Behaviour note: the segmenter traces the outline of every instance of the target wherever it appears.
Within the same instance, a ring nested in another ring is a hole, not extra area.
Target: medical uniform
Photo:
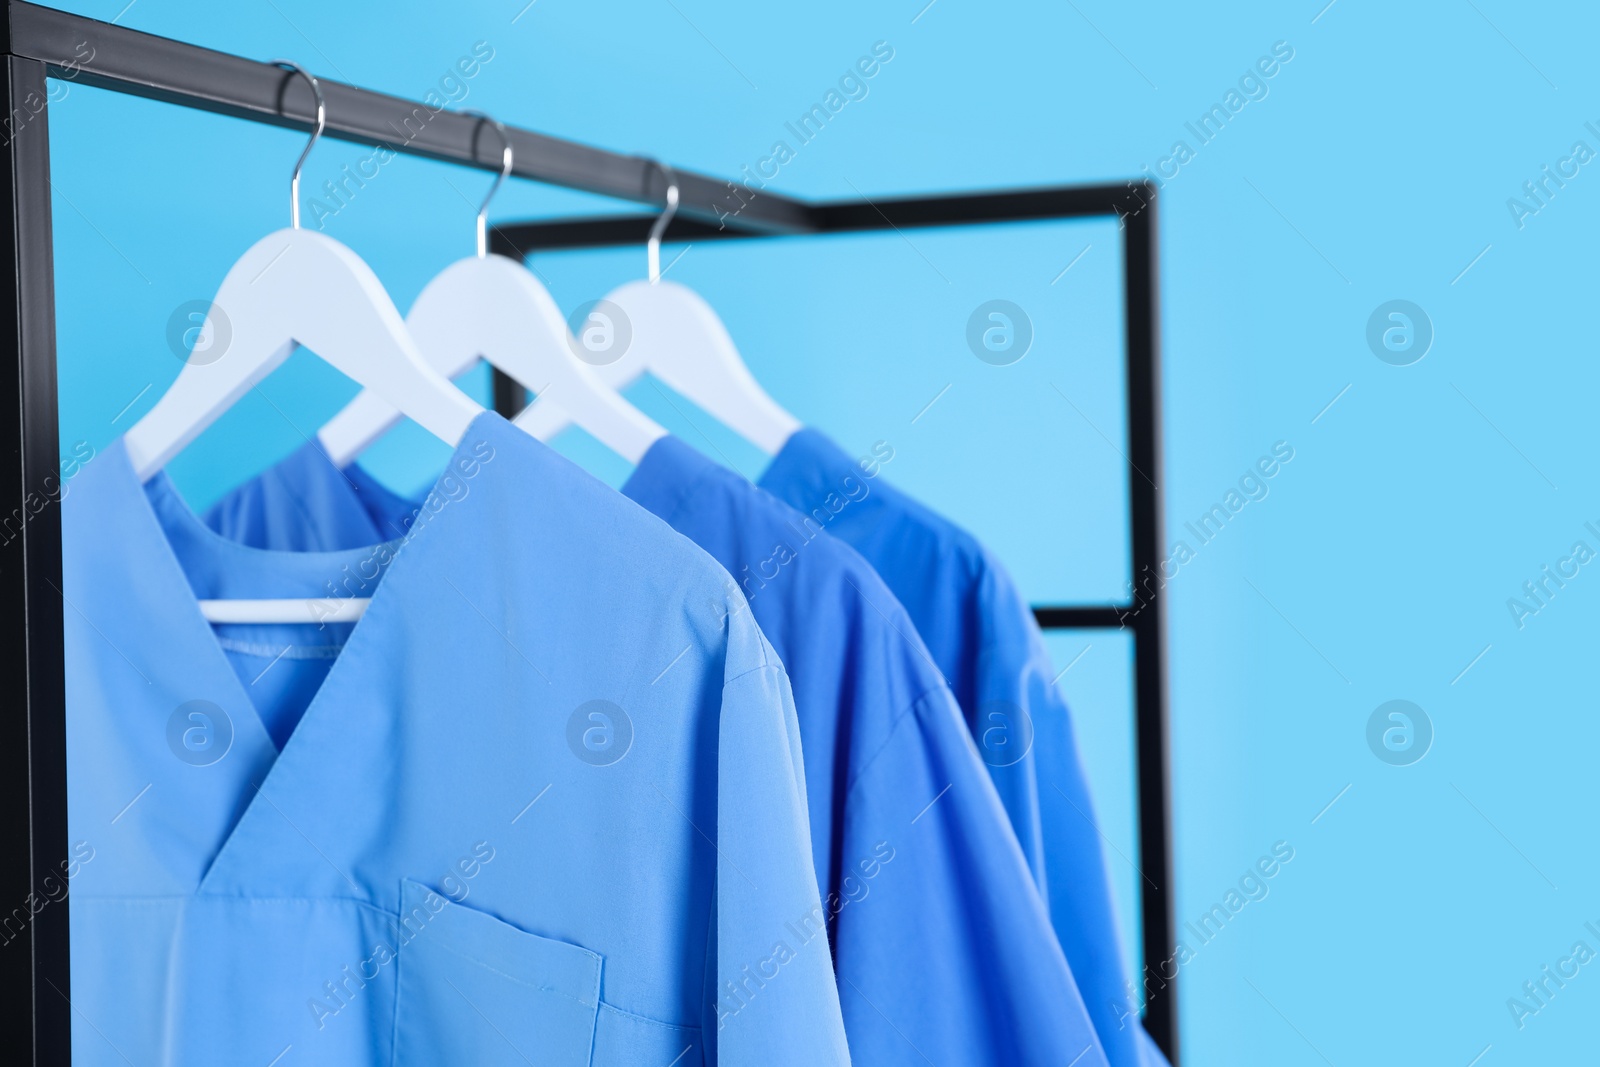
[[[267,551],[222,538],[191,514],[162,475],[141,487],[119,441],[86,465],[64,503],[69,815],[79,866],[71,884],[73,1045],[79,1063],[423,1065],[848,1064],[827,939],[797,933],[821,908],[811,858],[800,742],[786,673],[721,568],[685,538],[490,412],[473,424],[404,536],[374,545],[305,552]],[[209,625],[196,599],[372,597],[355,625]]]
[[[804,753],[814,862],[823,905],[822,922],[832,943],[846,1030],[853,1056],[860,1063],[998,1065],[1105,1064],[1091,1023],[1015,839],[950,691],[897,600],[862,557],[812,521],[674,437],[654,443],[622,491],[702,547],[724,566],[792,678]],[[222,533],[267,548],[283,537],[295,542],[359,540],[381,526],[401,526],[410,510],[356,465],[339,472],[312,444],[224,496],[207,517]],[[308,503],[280,512],[295,497]],[[289,530],[298,521],[316,529]]]
[[[1054,684],[1054,672],[1030,608],[1004,569],[972,536],[882,480],[881,471],[893,449],[882,443],[858,461],[816,430],[802,429],[789,438],[758,484],[861,553],[900,600],[958,700],[1040,886],[1047,896],[1056,932],[1113,1067],[1165,1062],[1139,1024],[1136,990],[1128,981],[1119,942],[1102,844],[1066,704]]]
[[[903,608],[868,563],[815,522],[670,436],[651,447],[623,491],[710,552],[731,573],[792,678],[806,759],[815,861],[825,903],[836,910],[835,962],[851,1050],[861,1063],[911,1065],[934,1061],[968,1065],[1105,1063],[1094,1031],[994,789],[964,728],[959,709]]]

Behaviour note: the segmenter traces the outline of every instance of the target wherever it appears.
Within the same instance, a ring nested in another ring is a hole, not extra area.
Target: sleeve
[[[1104,1067],[1107,1061],[997,793],[976,752],[952,694],[941,684],[901,715],[887,741],[857,774],[847,799],[841,875],[823,905],[836,925],[838,984],[853,1053],[862,1064],[920,1063],[929,1058],[978,1067],[1028,1063]]]
[[[1013,610],[1014,625],[984,653],[981,672],[988,698],[1019,709],[1032,734],[1039,830],[1049,910],[1062,947],[1111,1062],[1119,1067],[1140,1063],[1138,1018],[1144,995],[1128,982],[1099,824],[1068,709],[1052,680],[1053,672],[1042,639],[1029,616]]]
[[[778,658],[753,624],[736,619],[730,629],[730,646],[719,731],[716,844],[717,860],[715,915],[708,954],[707,1016],[703,1022],[708,1062],[729,1067],[817,1067],[850,1064],[823,913],[814,873],[797,721],[788,679]]]

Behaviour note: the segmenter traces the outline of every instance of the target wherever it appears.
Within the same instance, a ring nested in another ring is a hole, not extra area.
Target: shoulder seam
[[[765,671],[774,671],[783,677],[787,677],[787,673],[781,663],[766,663],[744,671],[724,681],[724,688],[750,675]]]
[[[926,690],[919,696],[903,705],[895,715],[884,739],[871,754],[858,768],[846,786],[845,796],[847,800],[881,755],[887,749],[902,726],[907,720],[915,717],[918,709],[939,693],[941,687],[935,686]]]

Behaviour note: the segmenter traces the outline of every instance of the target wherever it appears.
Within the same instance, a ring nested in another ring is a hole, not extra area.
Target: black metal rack
[[[55,317],[47,79],[53,77],[274,125],[308,129],[314,116],[313,92],[303,80],[275,66],[12,0],[3,5],[6,119],[0,138],[0,180],[11,210],[0,213],[12,299],[0,305],[0,328],[8,338],[0,381],[0,414],[5,424],[0,481],[0,511],[21,529],[0,551],[0,644],[6,649],[11,709],[0,717],[0,850],[13,859],[0,868],[0,989],[9,1008],[0,1014],[0,1045],[41,1065],[71,1062],[68,899],[33,910],[43,878],[68,856],[61,524]],[[1119,218],[1124,257],[1128,447],[1133,572],[1128,604],[1037,606],[1035,614],[1044,628],[1126,628],[1134,637],[1145,1020],[1151,1035],[1177,1063],[1175,985],[1164,974],[1174,943],[1166,685],[1165,600],[1157,575],[1162,554],[1161,465],[1155,190],[1142,182],[892,199],[810,203],[679,170],[680,210],[665,239],[717,239],[1103,216]],[[328,136],[490,170],[499,169],[499,155],[475,153],[477,118],[322,79]],[[660,203],[666,179],[653,163],[508,126],[517,176],[640,203]],[[538,250],[643,242],[655,215],[631,215],[500,225],[493,232],[495,250],[514,256]],[[496,382],[496,407],[509,412],[521,404],[521,393],[502,378]]]

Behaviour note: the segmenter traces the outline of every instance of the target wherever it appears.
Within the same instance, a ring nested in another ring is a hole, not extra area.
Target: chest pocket
[[[599,1003],[602,957],[581,947],[531,934],[485,913],[453,902],[409,879],[402,884],[395,1033],[395,1067],[438,1067],[455,1063],[485,1067],[587,1067],[591,1062]]]

